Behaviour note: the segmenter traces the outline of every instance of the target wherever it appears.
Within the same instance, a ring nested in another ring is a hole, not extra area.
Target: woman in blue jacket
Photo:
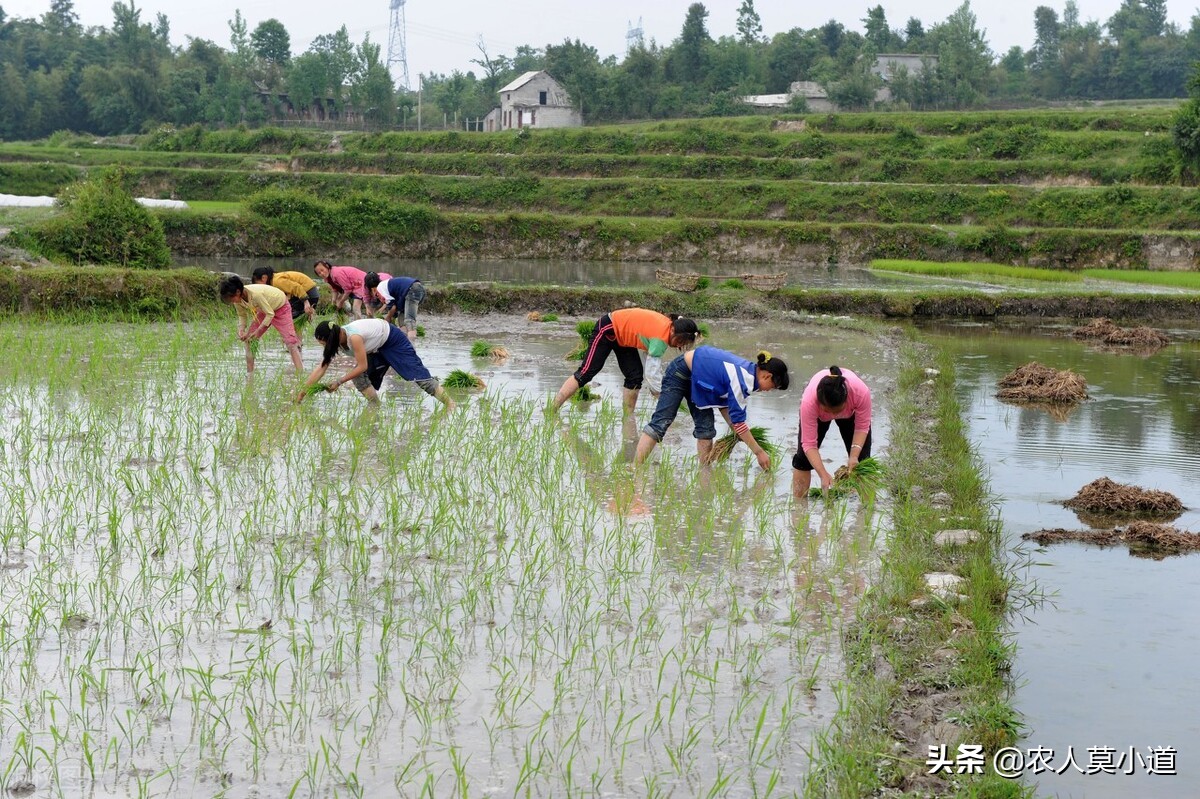
[[[764,351],[759,353],[755,363],[726,351],[709,346],[701,346],[674,359],[666,368],[656,409],[639,440],[635,462],[642,463],[665,435],[683,402],[687,401],[693,421],[698,454],[702,463],[708,463],[716,433],[713,409],[719,409],[734,432],[753,452],[761,468],[769,469],[770,457],[754,439],[747,423],[746,407],[752,393],[787,389],[790,383],[786,363]]]

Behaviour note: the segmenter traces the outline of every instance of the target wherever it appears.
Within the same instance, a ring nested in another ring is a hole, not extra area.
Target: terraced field
[[[971,114],[846,114],[780,119],[757,117],[498,134],[429,133],[331,134],[308,131],[167,129],[117,142],[60,135],[48,142],[0,144],[0,186],[15,194],[52,193],[94,170],[119,164],[137,194],[204,203],[191,212],[160,212],[176,254],[262,256],[339,252],[356,256],[534,258],[835,262],[858,263],[884,257],[995,261],[1074,269],[1090,267],[1191,269],[1197,253],[1200,204],[1193,189],[1179,185],[1170,135],[1171,108],[1141,110],[998,112]]]

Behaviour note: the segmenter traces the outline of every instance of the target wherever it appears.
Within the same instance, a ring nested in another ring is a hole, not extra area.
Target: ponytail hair
[[[341,336],[342,328],[335,323],[324,320],[317,325],[314,331],[314,338],[319,342],[323,342],[324,346],[321,365],[327,367],[338,353],[341,346]]]
[[[672,321],[671,332],[672,339],[681,339],[681,346],[689,346],[694,344],[699,334],[699,328],[697,324],[694,320],[682,317],[676,314],[670,314],[668,318]]]
[[[839,408],[848,400],[848,389],[846,379],[839,366],[834,365],[828,368],[830,374],[823,377],[818,383],[816,390],[816,394],[819,404],[828,408]]]
[[[771,374],[775,388],[779,390],[787,390],[790,384],[790,379],[786,363],[782,359],[772,356],[770,352],[764,350],[759,352],[757,356],[757,367]]]

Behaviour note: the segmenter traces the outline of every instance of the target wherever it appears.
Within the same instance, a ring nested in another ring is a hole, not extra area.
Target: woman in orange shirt
[[[639,350],[647,352],[648,357],[661,358],[668,346],[682,349],[695,343],[699,330],[697,324],[692,320],[675,315],[667,316],[652,310],[640,308],[628,308],[614,311],[599,318],[590,340],[579,369],[564,382],[553,401],[551,409],[555,411],[582,386],[591,381],[600,371],[610,353],[615,355],[624,378],[624,409],[630,413],[635,406],[644,379],[644,370]]]

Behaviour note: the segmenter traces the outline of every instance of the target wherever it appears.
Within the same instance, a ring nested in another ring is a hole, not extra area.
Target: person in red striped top
[[[552,402],[552,410],[556,412],[580,387],[590,382],[601,370],[610,353],[615,355],[624,378],[624,408],[627,414],[635,407],[645,375],[640,352],[646,352],[648,358],[661,358],[668,347],[683,349],[695,343],[700,330],[694,321],[674,315],[669,316],[645,308],[626,308],[600,316],[589,342],[579,369],[566,379]]]

